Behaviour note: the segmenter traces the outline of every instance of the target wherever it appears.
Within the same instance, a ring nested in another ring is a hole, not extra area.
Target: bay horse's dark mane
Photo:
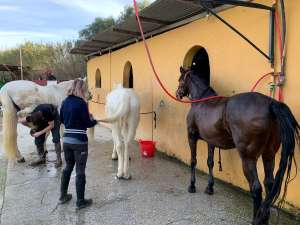
[[[195,73],[194,71],[190,70],[190,82],[189,87],[190,95],[191,99],[203,98],[217,95],[217,93],[212,87],[208,85],[206,80],[202,78],[202,75],[200,74]]]

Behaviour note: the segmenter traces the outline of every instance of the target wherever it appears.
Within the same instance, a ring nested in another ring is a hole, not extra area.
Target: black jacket
[[[90,117],[87,104],[83,99],[75,96],[68,96],[63,102],[60,111],[60,119],[61,123],[63,123],[65,127],[64,136],[67,137],[72,137],[84,142],[88,140],[86,132],[87,128],[89,128],[93,127],[97,124],[96,120],[90,118]]]

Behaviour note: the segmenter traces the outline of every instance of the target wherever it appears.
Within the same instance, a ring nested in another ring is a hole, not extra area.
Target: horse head
[[[183,99],[181,98],[189,96],[189,91],[188,84],[187,79],[188,81],[190,74],[191,76],[191,70],[189,69],[185,69],[182,67],[180,67],[180,72],[181,74],[178,81],[179,83],[176,93],[177,100],[178,99]]]
[[[192,99],[199,99],[205,97],[216,95],[216,93],[207,83],[201,76],[201,74],[198,74],[189,68],[190,69],[185,69],[182,67],[180,67],[180,72],[181,74],[179,80],[179,84],[178,88],[176,92],[176,96],[178,99],[182,99],[184,97],[188,97]]]

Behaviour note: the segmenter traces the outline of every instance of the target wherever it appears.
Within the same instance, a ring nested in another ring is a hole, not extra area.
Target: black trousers
[[[51,130],[52,135],[52,139],[53,143],[59,143],[60,141],[60,121],[59,116],[57,116],[54,121],[54,126]],[[45,140],[46,134],[43,134],[36,138],[35,139],[35,144],[38,148],[43,146],[45,142]],[[45,129],[43,128],[38,129],[38,131],[41,130]]]
[[[76,144],[68,144],[64,143],[63,146],[66,164],[66,166],[64,170],[66,173],[71,175],[72,172],[75,165],[76,165],[76,175],[85,175],[86,161],[87,163],[88,153],[88,144],[84,144],[80,145]]]

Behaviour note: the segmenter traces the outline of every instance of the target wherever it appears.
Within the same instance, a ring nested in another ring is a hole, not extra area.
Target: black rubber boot
[[[62,166],[61,150],[61,146],[60,142],[56,143],[55,144],[55,150],[57,158],[56,160],[55,167],[56,168],[58,168]]]
[[[86,199],[84,198],[85,194],[85,186],[86,182],[85,175],[83,174],[76,176],[76,188],[77,196],[76,209],[79,210],[83,208],[85,208],[91,205],[92,203],[92,199]]]
[[[71,175],[72,172],[71,172],[64,170],[63,170],[61,178],[61,194],[59,200],[59,204],[64,204],[68,202],[72,199],[72,195],[67,193],[70,179]]]
[[[37,166],[42,165],[40,164],[45,164],[46,162],[46,152],[44,150],[44,146],[42,145],[43,146],[38,146],[37,149],[38,154],[38,158],[37,160],[30,163],[29,165],[34,167]]]

